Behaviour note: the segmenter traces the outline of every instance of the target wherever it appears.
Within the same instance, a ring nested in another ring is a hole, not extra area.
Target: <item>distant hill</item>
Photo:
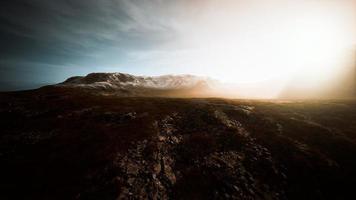
[[[91,73],[85,76],[76,76],[68,78],[67,80],[59,84],[55,85],[56,87],[79,88],[89,91],[93,91],[100,94],[112,94],[120,96],[188,96],[186,97],[195,96],[217,96],[217,92],[214,88],[218,84],[215,80],[205,77],[189,75],[174,75],[152,76],[138,76],[122,73]]]

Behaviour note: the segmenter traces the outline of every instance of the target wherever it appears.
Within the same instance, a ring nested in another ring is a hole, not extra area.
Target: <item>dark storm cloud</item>
[[[173,7],[170,1],[166,1],[164,4],[160,1],[90,0],[63,0],[59,1],[37,0],[14,0],[10,1],[1,1],[0,6],[0,41],[1,45],[0,54],[0,72],[2,81],[19,79],[30,79],[22,73],[32,72],[31,80],[45,80],[40,76],[48,76],[42,71],[48,71],[45,66],[57,66],[57,70],[49,70],[59,74],[61,69],[67,65],[103,64],[113,58],[120,59],[126,59],[124,55],[136,50],[148,49],[155,45],[167,43],[173,39],[175,35],[174,27],[169,25],[169,13]]]

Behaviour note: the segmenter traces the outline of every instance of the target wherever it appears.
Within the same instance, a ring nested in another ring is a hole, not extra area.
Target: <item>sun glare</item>
[[[348,6],[336,4],[328,4],[321,6],[316,3],[298,2],[298,5],[291,3],[281,8],[256,5],[245,7],[241,5],[229,5],[225,8],[218,9],[206,14],[201,18],[197,20],[196,28],[189,35],[188,43],[199,47],[194,55],[195,65],[201,65],[202,74],[213,77],[226,82],[253,87],[255,90],[248,89],[250,93],[253,92],[256,97],[274,97],[288,84],[299,77],[298,87],[320,87],[345,65],[347,52],[351,49],[354,43],[355,29],[352,25],[354,21],[350,21],[352,13]],[[269,84],[267,94],[262,84]]]

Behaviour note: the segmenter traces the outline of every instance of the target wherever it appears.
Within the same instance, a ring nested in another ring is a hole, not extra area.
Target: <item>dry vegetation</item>
[[[0,199],[209,199],[349,199],[354,195],[353,188],[356,184],[356,103],[352,101],[315,101],[281,102],[213,99],[125,98],[93,95],[73,89],[57,88],[44,88],[39,90],[13,93],[2,93],[0,97],[0,167]]]

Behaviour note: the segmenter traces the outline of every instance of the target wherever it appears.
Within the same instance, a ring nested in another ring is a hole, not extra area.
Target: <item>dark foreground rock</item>
[[[4,93],[0,95],[0,166],[0,199],[351,199],[354,195],[353,188],[356,183],[356,105],[354,101],[304,101],[294,102],[252,101],[213,99],[126,98],[92,95],[75,89],[55,88],[47,88],[41,90],[15,93]]]

